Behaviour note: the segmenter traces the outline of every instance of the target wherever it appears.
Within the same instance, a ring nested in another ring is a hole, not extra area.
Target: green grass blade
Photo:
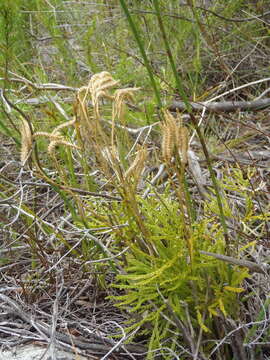
[[[185,103],[186,107],[190,113],[191,109],[187,95],[186,95],[183,87],[178,73],[176,67],[167,37],[166,33],[162,19],[159,6],[159,0],[153,0],[153,4],[155,8],[159,26],[164,44],[166,51],[170,64],[172,70],[175,78],[177,88],[181,96],[184,103]]]
[[[221,196],[218,184],[212,167],[210,158],[202,133],[193,114],[191,112],[190,116],[195,129],[199,138],[204,153],[211,178],[215,192],[217,198],[217,202],[220,213],[219,215],[221,224],[223,228],[224,234],[225,239],[228,246],[228,231],[226,223],[225,216],[223,210]]]
[[[125,14],[130,27],[133,34],[137,43],[142,56],[144,61],[144,63],[148,72],[151,83],[156,97],[157,103],[159,107],[162,107],[162,103],[159,91],[156,84],[153,73],[152,69],[145,51],[143,42],[140,36],[139,31],[131,16],[130,12],[126,4],[125,0],[120,0],[120,3]]]

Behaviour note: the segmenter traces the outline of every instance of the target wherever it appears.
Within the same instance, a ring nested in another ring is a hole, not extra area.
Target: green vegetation
[[[68,312],[58,324],[61,333],[62,323],[77,323],[65,297],[72,297],[71,303],[82,304],[90,299],[84,284],[91,279],[95,303],[100,297],[118,310],[111,332],[105,334],[113,344],[120,336],[123,343],[143,343],[147,350],[146,359],[241,359],[264,358],[267,354],[269,315],[268,247],[270,210],[269,205],[269,152],[267,112],[262,108],[255,112],[236,109],[231,113],[206,110],[212,101],[250,101],[267,98],[269,65],[264,61],[270,54],[268,1],[193,1],[153,0],[76,2],[59,0],[43,1],[3,1],[0,16],[0,76],[1,92],[0,135],[3,139],[0,178],[0,221],[4,231],[1,266],[7,266],[6,278],[20,288],[22,301],[31,305],[34,301],[40,305],[43,297],[50,301],[55,298]],[[174,113],[167,109],[176,99],[183,103]],[[98,322],[101,329],[108,322],[103,308]],[[204,102],[205,108],[197,113],[190,102]]]

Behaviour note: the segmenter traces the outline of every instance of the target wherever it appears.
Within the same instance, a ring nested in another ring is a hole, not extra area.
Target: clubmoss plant
[[[112,248],[115,253],[124,246],[130,250],[123,255],[120,268],[125,269],[117,276],[116,287],[124,290],[125,294],[113,297],[118,302],[118,306],[126,308],[140,316],[140,320],[130,326],[130,330],[141,326],[143,333],[147,333],[146,323],[151,323],[154,329],[149,345],[151,350],[159,346],[160,342],[168,342],[171,332],[182,338],[190,352],[208,353],[212,350],[211,341],[218,335],[216,325],[228,318],[238,318],[240,309],[239,294],[244,291],[243,280],[249,277],[248,269],[230,265],[200,252],[226,254],[227,248],[222,226],[216,220],[216,212],[219,204],[211,205],[210,200],[206,200],[207,220],[202,218],[195,219],[189,215],[192,211],[184,184],[186,168],[188,161],[188,130],[183,125],[180,118],[176,120],[169,112],[164,113],[165,122],[162,126],[163,139],[160,154],[168,170],[169,186],[165,193],[145,198],[141,195],[138,185],[143,179],[143,171],[148,155],[145,147],[137,147],[136,154],[128,166],[119,157],[118,124],[123,124],[124,98],[119,101],[119,94],[128,94],[132,90],[112,90],[118,83],[107,72],[95,76],[93,83],[82,91],[92,99],[94,107],[90,112],[86,106],[88,97],[79,98],[77,106],[77,130],[80,138],[82,129],[87,126],[89,132],[93,131],[97,136],[89,136],[85,145],[94,152],[97,160],[104,158],[100,164],[108,164],[103,167],[103,175],[118,194],[120,202],[99,204],[98,214],[94,204],[89,202],[84,205],[84,217],[79,220],[85,226],[95,229],[109,227],[114,244]],[[112,116],[111,127],[114,136],[109,137],[102,120],[101,96],[111,102]],[[232,253],[237,256],[238,243]],[[224,188],[224,184],[219,184],[220,188]],[[206,340],[206,346],[201,340]],[[176,173],[177,181],[173,178]],[[169,345],[173,347],[173,340]]]

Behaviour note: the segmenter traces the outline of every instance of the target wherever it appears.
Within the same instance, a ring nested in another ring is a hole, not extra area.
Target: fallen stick
[[[238,259],[228,256],[220,254],[205,251],[201,250],[200,253],[204,255],[210,256],[222,261],[227,262],[234,265],[246,267],[252,272],[258,273],[267,274],[267,271],[269,271],[269,265],[267,264],[258,264],[254,262],[248,260],[242,259]]]
[[[195,102],[191,102],[189,103],[193,110],[198,111],[205,109],[209,111],[223,111],[227,112],[239,110],[246,110],[244,111],[252,110],[258,110],[270,106],[270,97],[265,99],[261,99],[252,101],[235,101],[213,102],[201,102],[203,103]],[[182,111],[186,110],[186,106],[184,102],[180,101],[175,101],[169,106],[168,110],[175,112],[178,110]]]

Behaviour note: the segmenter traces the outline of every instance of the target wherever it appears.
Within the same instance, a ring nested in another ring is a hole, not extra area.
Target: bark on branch
[[[234,265],[246,267],[252,272],[267,274],[267,271],[269,271],[269,265],[267,264],[259,264],[243,259],[238,259],[228,256],[205,251],[202,251],[201,249],[200,253],[204,255],[210,256],[222,261],[227,262]]]
[[[200,111],[205,108],[209,111],[222,111],[229,112],[239,110],[245,111],[252,110],[258,110],[270,106],[270,98],[261,99],[252,101],[235,101],[213,102],[201,102],[203,103],[195,102],[190,102],[192,109],[196,111]],[[174,101],[169,108],[169,110],[174,112],[178,110],[183,111],[187,109],[183,101]]]

